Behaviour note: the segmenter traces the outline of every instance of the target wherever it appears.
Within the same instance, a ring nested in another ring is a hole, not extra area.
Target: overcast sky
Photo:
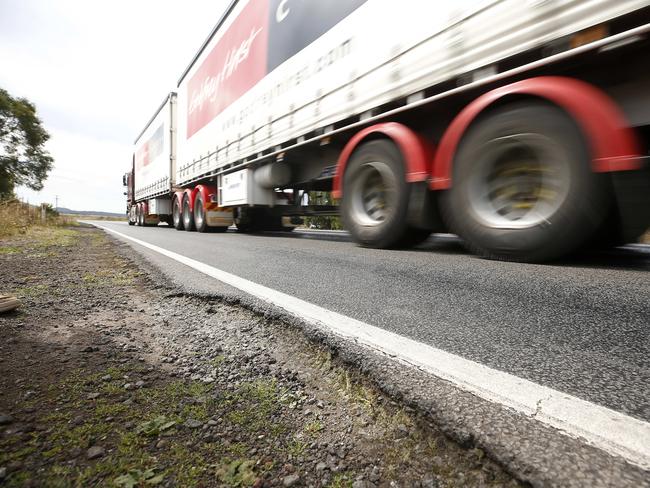
[[[53,202],[58,194],[60,206],[78,210],[124,211],[126,205],[120,176],[129,169],[133,141],[168,92],[175,89],[178,78],[220,17],[229,0],[0,0],[0,86],[14,96],[24,96],[33,102],[51,137],[47,147],[55,160],[55,166],[40,193],[21,188],[16,192],[31,203]]]

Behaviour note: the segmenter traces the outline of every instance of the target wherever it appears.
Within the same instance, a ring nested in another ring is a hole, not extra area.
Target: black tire
[[[572,119],[562,110],[549,104],[521,102],[496,109],[478,120],[464,136],[455,159],[451,189],[442,194],[441,207],[443,217],[451,230],[460,236],[470,251],[485,258],[529,262],[544,262],[571,253],[588,241],[602,224],[608,213],[611,196],[606,178],[591,171],[589,151],[581,132]]]
[[[197,193],[194,204],[193,217],[195,227],[197,231],[202,233],[211,230],[207,224],[207,220],[204,205],[203,199],[200,193]]]
[[[143,225],[144,227],[144,217],[143,206],[139,204],[136,210],[137,220],[137,225],[142,227]]]
[[[236,215],[234,221],[237,228],[238,232],[247,233],[257,232],[262,230],[261,222],[262,220],[260,213],[260,208],[241,207],[236,210]]]
[[[280,225],[279,225],[276,230],[279,232],[283,232],[290,233],[294,231],[296,227],[292,226],[284,226],[280,221]]]
[[[265,231],[272,231],[289,232],[293,231],[295,227],[284,227],[282,223],[282,216],[275,214],[266,208],[258,207],[244,207],[236,210],[234,222],[237,228],[238,232],[247,233],[251,233]]]
[[[191,210],[190,206],[189,199],[188,195],[184,195],[183,199],[182,210],[183,210],[182,215],[183,224],[184,230],[190,232],[195,230],[195,227],[192,208]]]
[[[180,231],[184,229],[182,215],[182,209],[181,204],[178,199],[179,198],[174,197],[172,207],[172,223],[175,229]]]
[[[422,243],[428,239],[432,232],[431,230],[422,229],[409,227],[403,237],[398,244],[399,247],[408,248],[416,246]]]
[[[204,208],[204,204],[202,196],[199,194],[196,195],[194,206],[194,223],[195,227],[198,232],[207,232],[222,233],[227,231],[228,227],[226,226],[212,227],[207,224],[207,217]]]
[[[406,181],[402,154],[393,142],[386,140],[374,140],[364,144],[355,151],[345,171],[343,189],[343,199],[341,205],[341,216],[345,227],[350,233],[355,242],[365,247],[378,248],[400,247],[408,230],[407,215],[410,192],[410,186]],[[378,195],[380,202],[375,204],[373,198]]]

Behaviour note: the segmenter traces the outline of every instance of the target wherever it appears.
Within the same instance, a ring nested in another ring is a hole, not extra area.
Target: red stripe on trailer
[[[187,124],[186,139],[191,137],[251,88],[266,75],[269,7],[268,0],[251,0],[234,20],[190,79],[187,86]]]
[[[405,175],[406,181],[411,182],[424,181],[428,178],[430,171],[429,165],[433,158],[435,149],[432,143],[406,126],[396,122],[386,122],[367,127],[350,139],[339,156],[336,173],[333,180],[333,189],[332,193],[334,198],[341,198],[343,190],[342,186],[343,176],[349,159],[357,146],[372,135],[378,135],[388,137],[396,143],[404,157],[406,174]]]
[[[591,151],[593,172],[606,172],[640,169],[641,146],[635,134],[619,108],[607,94],[590,84],[573,78],[548,76],[528,79],[495,89],[479,97],[462,110],[447,129],[440,142],[433,165],[432,177],[430,185],[431,189],[448,189],[451,185],[453,160],[458,146],[464,134],[474,119],[486,108],[502,98],[514,95],[529,95],[544,98],[556,104],[573,116],[585,135]]]
[[[140,169],[148,165],[150,161],[149,156],[149,141],[147,141],[139,148],[138,148],[134,155],[134,162],[135,168]]]

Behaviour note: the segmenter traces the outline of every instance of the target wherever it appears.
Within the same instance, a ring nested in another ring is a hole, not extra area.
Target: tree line
[[[35,105],[25,98],[12,96],[5,90],[0,87],[0,200],[6,200],[14,197],[14,191],[17,186],[24,186],[37,191],[43,189],[43,183],[52,167],[53,159],[45,148],[45,144],[50,137],[37,114]]]

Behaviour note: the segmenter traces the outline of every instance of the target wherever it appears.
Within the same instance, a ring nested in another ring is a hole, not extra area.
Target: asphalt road
[[[433,237],[413,250],[373,250],[356,247],[344,233],[306,231],[289,234],[244,235],[231,231],[225,234],[190,234],[162,226],[155,228],[130,227],[123,223],[100,222],[105,226],[328,309],[495,368],[646,421],[650,421],[650,247],[634,246],[548,265],[509,263],[482,260],[465,252],[456,238],[447,236]]]

